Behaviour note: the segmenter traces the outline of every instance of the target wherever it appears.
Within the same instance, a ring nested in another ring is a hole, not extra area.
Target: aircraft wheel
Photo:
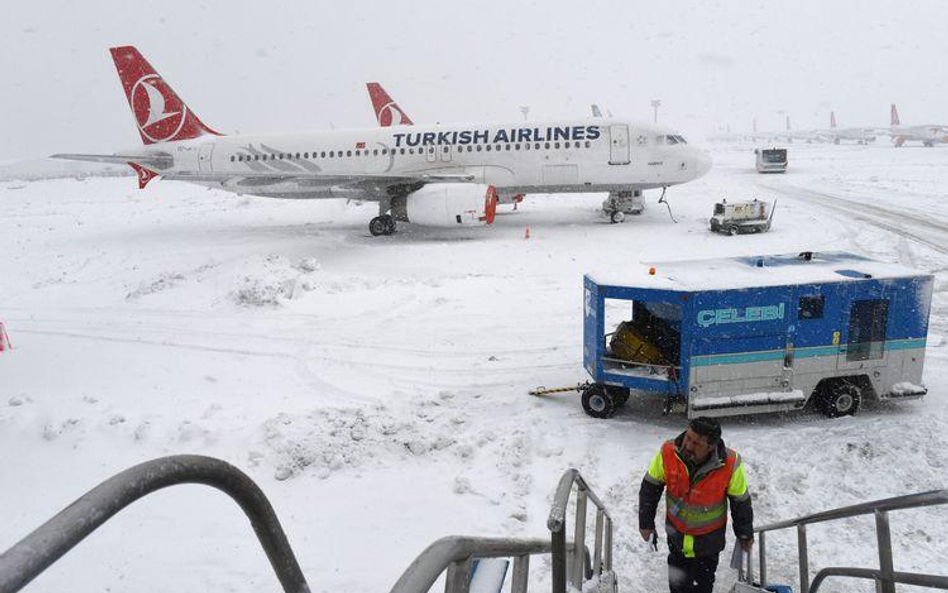
[[[386,233],[387,227],[384,217],[379,216],[375,217],[370,221],[369,226],[370,233],[374,236],[379,236],[385,234],[389,234],[391,233]]]
[[[595,418],[609,418],[614,414],[616,407],[612,397],[606,389],[602,385],[594,384],[584,390],[581,398],[584,411],[589,415]]]
[[[385,228],[384,234],[389,235],[393,234],[396,230],[396,221],[393,216],[389,215],[385,215],[381,217],[384,220]]]
[[[624,213],[620,211],[617,211],[612,213],[610,218],[612,223],[614,224],[623,222],[625,217]]]

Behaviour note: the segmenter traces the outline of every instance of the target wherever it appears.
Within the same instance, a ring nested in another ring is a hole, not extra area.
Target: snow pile
[[[295,265],[291,265],[285,256],[272,254],[261,258],[255,258],[244,263],[241,268],[250,271],[237,281],[237,286],[230,294],[232,300],[238,305],[251,306],[279,306],[290,300],[302,297],[305,293],[313,291],[317,285],[313,274],[319,270],[319,263],[313,258],[305,258]]]

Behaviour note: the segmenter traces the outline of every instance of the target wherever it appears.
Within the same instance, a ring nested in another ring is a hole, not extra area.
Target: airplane
[[[110,49],[144,146],[109,155],[83,154],[56,154],[52,158],[128,164],[137,172],[140,190],[156,177],[184,181],[237,193],[267,197],[305,199],[343,198],[378,201],[380,213],[368,223],[372,236],[393,234],[398,220],[425,226],[448,227],[489,224],[494,221],[498,193],[569,193],[608,192],[617,199],[694,180],[711,170],[711,157],[666,128],[615,119],[539,121],[504,124],[465,124],[335,130],[279,135],[224,135],[205,125],[133,45]]]
[[[863,145],[869,142],[873,142],[877,139],[872,128],[862,128],[858,127],[848,128],[838,128],[836,123],[835,112],[831,110],[830,115],[830,128],[825,134],[826,140],[835,144],[839,144],[843,140],[852,140],[857,142],[857,144]]]
[[[896,106],[893,102],[890,109],[890,125],[889,134],[895,147],[901,147],[907,141],[916,141],[920,142],[927,147],[933,147],[936,142],[948,142],[948,126],[938,125],[926,125],[904,126],[901,124]]]

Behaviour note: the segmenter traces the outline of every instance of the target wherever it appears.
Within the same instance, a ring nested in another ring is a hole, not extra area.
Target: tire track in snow
[[[758,185],[793,199],[804,201],[829,210],[835,211],[848,217],[871,225],[922,244],[942,254],[948,255],[948,224],[943,224],[895,209],[885,208],[791,185],[777,186],[758,181]],[[937,239],[929,235],[933,233]]]

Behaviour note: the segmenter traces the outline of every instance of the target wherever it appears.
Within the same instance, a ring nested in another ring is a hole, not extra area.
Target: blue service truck
[[[933,281],[930,274],[844,252],[802,254],[684,261],[653,264],[648,273],[631,274],[633,282],[587,274],[584,291],[584,366],[594,381],[581,392],[584,410],[593,417],[608,418],[636,391],[655,392],[665,397],[666,411],[685,412],[688,417],[764,413],[803,409],[809,402],[830,417],[854,414],[863,400],[913,399],[925,395],[922,377]]]

